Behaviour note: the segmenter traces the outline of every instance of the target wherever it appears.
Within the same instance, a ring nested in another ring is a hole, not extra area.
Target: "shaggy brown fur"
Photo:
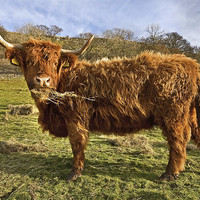
[[[200,137],[196,111],[199,107],[199,103],[197,100],[199,82],[198,65],[195,61],[182,55],[168,55],[156,54],[149,52],[145,52],[131,59],[126,58],[101,61],[94,63],[83,61],[77,61],[77,56],[70,54],[60,55],[60,46],[47,42],[32,40],[24,44],[24,49],[20,51],[8,49],[6,55],[9,59],[16,57],[19,62],[28,85],[30,89],[36,88],[41,89],[35,82],[35,76],[50,77],[50,88],[61,93],[68,91],[72,91],[79,96],[87,98],[81,98],[67,97],[60,103],[55,104],[47,100],[46,102],[32,94],[40,113],[38,120],[44,131],[47,130],[52,134],[59,137],[69,137],[74,156],[73,170],[67,180],[74,180],[80,175],[84,165],[84,152],[88,139],[88,131],[98,131],[108,134],[113,133],[121,135],[128,133],[132,133],[144,128],[150,128],[154,125],[158,125],[162,130],[168,141],[170,153],[169,154],[169,162],[166,171],[161,177],[161,179],[173,180],[184,168],[186,157],[186,146],[191,137],[194,139],[198,146],[200,146]],[[63,68],[64,63],[68,64],[69,68]],[[91,97],[95,97],[95,101],[87,100]]]

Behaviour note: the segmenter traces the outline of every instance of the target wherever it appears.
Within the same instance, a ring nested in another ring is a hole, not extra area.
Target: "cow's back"
[[[120,133],[137,131],[143,128],[149,128],[156,123],[162,123],[163,117],[169,117],[169,113],[180,115],[183,110],[183,106],[190,103],[192,98],[196,95],[196,90],[197,70],[198,64],[193,60],[182,55],[164,55],[145,52],[137,57],[130,59],[126,58],[109,60],[110,61],[100,61],[96,63],[92,63],[82,62],[77,64],[75,68],[66,71],[61,80],[61,92],[68,91],[72,91],[81,96],[86,97],[95,97],[95,102],[83,102],[88,105],[91,130],[99,130],[105,132],[116,132]]]

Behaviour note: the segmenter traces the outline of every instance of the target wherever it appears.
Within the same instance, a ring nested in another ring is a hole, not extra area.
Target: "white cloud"
[[[200,29],[199,23],[200,19],[200,0],[117,0],[39,0],[0,0],[1,11],[0,14],[0,20],[7,30],[14,31],[15,29],[27,23],[42,24],[49,26],[54,24],[64,29],[62,34],[64,35],[74,36],[82,32],[91,32],[99,34],[107,29],[111,29],[116,27],[128,29],[132,30],[139,37],[145,33],[145,28],[152,23],[161,25],[159,26],[169,32],[177,32],[194,45],[200,46],[200,39],[199,35]]]

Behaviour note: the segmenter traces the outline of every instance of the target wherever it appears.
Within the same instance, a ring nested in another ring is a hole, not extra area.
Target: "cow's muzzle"
[[[38,75],[34,77],[34,85],[37,87],[42,87],[40,88],[45,87],[49,88],[53,86],[51,86],[52,84],[52,78],[50,76],[46,75]]]

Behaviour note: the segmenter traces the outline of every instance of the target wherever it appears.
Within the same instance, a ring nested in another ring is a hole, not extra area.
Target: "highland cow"
[[[58,137],[69,137],[74,157],[72,170],[67,180],[74,180],[80,176],[83,170],[85,157],[84,152],[88,139],[88,131],[97,131],[106,134],[114,133],[120,135],[124,135],[128,133],[133,133],[141,129],[149,129],[155,125],[160,127],[169,144],[169,161],[166,170],[160,178],[162,180],[174,180],[184,168],[186,157],[186,146],[192,137],[199,147],[200,146],[199,121],[197,110],[199,110],[198,92],[199,86],[199,74],[198,70],[199,66],[196,61],[183,55],[163,55],[158,53],[144,52],[137,56],[132,58],[118,58],[110,60],[104,60],[91,63],[87,61],[78,61],[77,56],[85,51],[91,42],[92,38],[79,51],[74,51],[61,49],[60,45],[54,44],[50,42],[35,40],[32,39],[23,44],[10,44],[0,37],[0,42],[2,46],[6,47],[6,56],[12,63],[20,66],[24,75],[28,86],[39,110],[39,116],[38,121],[43,130]]]

